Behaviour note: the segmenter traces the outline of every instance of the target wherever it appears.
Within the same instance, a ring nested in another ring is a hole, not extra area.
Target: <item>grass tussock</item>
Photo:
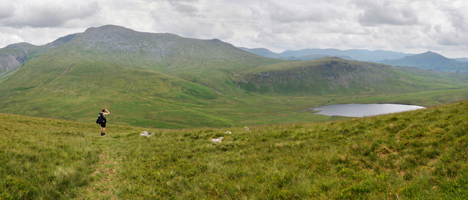
[[[139,136],[140,129],[129,127],[109,127],[108,137],[101,138],[94,133],[99,128],[91,124],[5,115],[0,115],[7,123],[0,124],[1,150],[0,186],[3,199],[36,198],[105,198],[90,188],[100,182],[106,182],[115,198],[126,199],[154,199],[163,198],[186,199],[457,199],[468,199],[468,168],[466,152],[468,148],[468,116],[462,111],[468,109],[468,101],[448,105],[403,113],[322,123],[271,125],[252,127],[248,131],[241,128],[207,128],[172,130],[153,129],[151,138]],[[95,174],[100,165],[113,176],[101,178]],[[222,143],[211,143],[210,138],[225,137]],[[111,161],[102,163],[98,155],[106,155]]]

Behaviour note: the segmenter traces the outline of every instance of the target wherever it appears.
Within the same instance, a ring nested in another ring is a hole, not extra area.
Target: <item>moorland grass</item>
[[[468,199],[468,159],[465,153],[468,149],[468,116],[464,113],[468,108],[468,100],[448,105],[401,113],[320,123],[270,125],[251,127],[249,131],[242,128],[205,128],[172,130],[162,129],[147,129],[154,134],[150,137],[138,136],[142,128],[109,126],[107,138],[98,136],[96,124],[83,123],[0,114],[1,118],[5,123],[0,124],[1,150],[0,185],[3,199],[19,199],[23,198],[38,199],[56,198],[101,199],[111,198],[126,199],[337,199]],[[218,144],[212,143],[209,138],[225,137],[223,142]],[[224,133],[231,130],[232,134]]]
[[[77,196],[77,189],[88,185],[94,179],[89,175],[97,169],[93,166],[99,161],[99,156],[102,152],[102,148],[96,144],[100,138],[99,128],[96,124],[72,122],[63,120],[37,118],[6,114],[0,114],[0,199],[69,199]],[[109,129],[118,133],[119,131],[128,132],[134,128],[129,127],[113,127]]]
[[[240,129],[200,129],[173,131],[157,131],[153,137],[143,138],[135,134],[127,135],[126,145],[133,144],[131,149],[125,151],[122,159],[123,171],[122,178],[127,181],[120,192],[121,198],[166,198],[189,199],[195,198],[208,199],[391,199],[463,199],[468,197],[468,172],[467,157],[464,152],[468,149],[468,116],[462,112],[468,108],[468,101],[447,106],[397,114],[321,123],[258,126],[247,131]],[[223,143],[219,144],[210,143],[209,139],[221,136],[225,137]],[[225,134],[225,130],[231,130],[234,134]]]

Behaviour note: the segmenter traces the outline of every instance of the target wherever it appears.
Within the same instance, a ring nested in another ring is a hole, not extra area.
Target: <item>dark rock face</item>
[[[0,71],[1,73],[10,71],[11,70],[17,67],[22,64],[22,62],[14,56],[9,54],[1,53],[0,56]]]
[[[20,54],[16,57],[16,60],[21,63],[24,63],[27,59],[27,54],[26,53],[22,53]]]

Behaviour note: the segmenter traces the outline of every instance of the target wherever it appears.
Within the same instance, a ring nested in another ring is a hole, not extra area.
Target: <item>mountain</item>
[[[424,53],[405,57],[400,59],[394,60],[385,60],[380,62],[386,64],[397,66],[407,66],[428,69],[445,72],[460,73],[468,73],[468,63],[459,62],[453,59],[450,59],[443,56],[434,52],[429,51]]]
[[[84,32],[61,38],[47,45],[37,47],[32,45],[23,44],[10,46],[2,49],[11,53],[13,49],[28,53],[21,66],[6,77],[0,79],[0,112],[55,118],[71,119],[81,121],[92,120],[98,111],[105,107],[122,117],[115,118],[113,123],[172,128],[200,126],[230,126],[234,123],[227,118],[205,111],[203,107],[211,104],[223,94],[244,94],[233,83],[234,78],[257,67],[284,61],[261,57],[241,50],[220,40],[203,40],[184,38],[173,34],[146,33],[138,32],[122,27],[110,25],[96,28],[89,28]],[[27,48],[32,48],[36,53],[32,54]]]
[[[1,63],[5,63],[3,72],[13,69],[34,57],[51,51],[61,45],[60,50],[53,52],[64,55],[69,52],[77,53],[91,60],[144,69],[152,70],[170,75],[211,87],[223,93],[234,93],[239,92],[232,83],[232,79],[247,71],[259,66],[281,62],[281,60],[270,59],[251,54],[241,50],[229,44],[216,39],[210,40],[203,40],[184,38],[173,34],[163,33],[147,33],[137,32],[120,26],[109,25],[96,28],[89,28],[83,33],[79,33],[66,36],[44,46],[38,46],[22,44],[12,45],[0,50],[3,54]]]
[[[334,57],[328,57],[310,61],[299,61],[275,64],[255,69],[246,74],[236,81],[236,84],[245,91],[269,95],[315,96],[320,95],[348,95],[371,94],[394,93],[401,93],[424,90],[431,88],[446,89],[455,88],[449,85],[448,77],[441,78],[439,74],[427,71],[408,68],[399,68],[375,63],[352,61]]]
[[[235,93],[239,92],[231,81],[238,75],[257,67],[275,63],[282,62],[281,60],[269,59],[242,51],[232,45],[216,39],[210,40],[204,40],[184,38],[173,34],[163,33],[143,33],[134,31],[123,27],[115,26],[104,26],[97,28],[90,28],[83,33],[78,35],[72,40],[62,46],[63,51],[69,51],[78,52],[91,60],[144,69],[152,70],[204,85],[213,88],[222,93]]]

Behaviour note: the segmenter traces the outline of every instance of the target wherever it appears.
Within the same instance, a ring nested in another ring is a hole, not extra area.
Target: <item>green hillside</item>
[[[237,80],[237,84],[246,91],[269,95],[315,96],[328,95],[356,95],[377,94],[404,93],[427,90],[444,89],[452,89],[462,87],[467,87],[465,81],[468,76],[460,76],[441,73],[437,73],[411,68],[402,68],[392,67],[380,64],[364,62],[346,60],[334,57],[329,57],[311,61],[301,61],[280,63],[258,68],[249,72]]]
[[[271,59],[245,52],[229,44],[216,39],[210,40],[204,40],[185,38],[170,33],[146,33],[134,31],[120,26],[108,25],[96,28],[89,28],[85,32],[69,35],[43,46],[36,46],[25,43],[11,45],[0,50],[0,73],[9,71],[21,65],[32,58],[45,53],[52,54],[61,54],[65,52],[77,52],[84,58],[95,61],[142,69],[147,69],[177,77],[213,88],[220,92],[228,94],[243,94],[232,84],[232,80],[245,72],[260,66],[281,62],[281,60]]]
[[[318,101],[300,100],[296,102],[282,101],[245,95],[249,98],[222,95],[207,87],[150,70],[124,66],[89,60],[78,52],[66,51],[58,53],[50,51],[29,61],[23,66],[7,77],[0,81],[0,112],[42,117],[66,119],[87,122],[95,121],[98,112],[103,108],[109,109],[112,113],[111,124],[164,128],[211,127],[221,127],[241,125],[315,121],[325,121],[333,118],[305,112],[297,112],[320,103]]]
[[[231,124],[220,118],[214,118],[208,114],[195,111],[197,107],[207,104],[206,100],[218,98],[217,94],[212,90],[201,85],[189,82],[153,71],[133,68],[83,59],[79,54],[57,55],[43,55],[28,62],[14,73],[2,81],[0,85],[0,92],[1,112],[6,112],[27,115],[68,119],[79,119],[83,121],[92,121],[101,108],[105,107],[115,111],[116,121],[125,124],[173,128],[192,126],[224,126]],[[183,115],[183,119],[178,118]]]
[[[216,39],[210,40],[204,40],[185,38],[173,34],[163,33],[149,33],[137,32],[123,27],[109,25],[101,27],[88,29],[83,33],[79,34],[72,40],[55,49],[53,53],[67,51],[78,52],[84,57],[91,60],[136,68],[152,70],[204,85],[213,88],[222,93],[227,94],[242,94],[232,83],[234,78],[244,73],[257,67],[275,63],[282,62],[281,60],[270,59],[255,55],[241,50],[229,44]]]
[[[186,199],[402,199],[468,199],[468,169],[466,153],[468,146],[467,116],[463,111],[468,109],[468,101],[458,103],[402,113],[321,123],[257,126],[244,131],[241,127],[188,129],[178,130],[146,129],[154,135],[150,137],[138,136],[144,129],[111,125],[107,129],[107,137],[100,137],[97,124],[0,114],[0,198],[5,199]],[[225,137],[222,143],[211,143],[210,138]],[[224,133],[231,130],[232,134]]]
[[[246,89],[241,85],[245,92],[242,96],[220,94],[211,88],[157,72],[155,70],[124,66],[90,59],[87,54],[70,50],[57,51],[53,50],[43,54],[27,62],[21,67],[0,81],[0,112],[42,117],[66,119],[87,122],[94,121],[98,112],[103,108],[111,109],[114,124],[164,128],[215,127],[321,121],[333,120],[334,118],[307,112],[309,108],[338,102],[342,103],[359,102],[407,103],[428,106],[451,102],[468,98],[465,82],[461,75],[430,72],[424,70],[410,69],[398,72],[388,71],[392,67],[383,67],[386,71],[370,67],[352,76],[365,75],[364,80],[348,81],[352,87],[338,87],[334,84],[335,79],[326,78],[319,82],[322,86],[335,86],[337,89],[329,91],[323,87],[320,94],[306,86],[311,82],[300,82],[290,91],[280,83],[272,87],[275,93],[271,93]],[[260,73],[271,68],[281,72],[291,70],[302,69],[302,62],[292,62],[257,69]],[[386,73],[399,78],[404,84],[389,82],[370,82],[367,78]],[[340,59],[323,59],[315,62],[338,62],[344,69],[340,73],[348,76],[347,66],[353,66],[355,61],[348,61]],[[305,70],[306,74],[321,76],[340,72],[338,70],[313,72]],[[398,96],[409,91],[413,91],[404,97]],[[456,99],[453,95],[454,89],[458,89]],[[306,78],[301,75],[307,81],[315,79],[310,77]],[[352,84],[364,87],[354,88]],[[306,99],[303,95],[310,95]]]
[[[454,59],[450,59],[443,56],[439,54],[429,51],[424,53],[405,57],[400,59],[394,60],[387,60],[380,62],[382,63],[391,65],[396,66],[406,66],[415,67],[434,70],[439,71],[455,73],[468,73],[468,63],[460,62]]]

